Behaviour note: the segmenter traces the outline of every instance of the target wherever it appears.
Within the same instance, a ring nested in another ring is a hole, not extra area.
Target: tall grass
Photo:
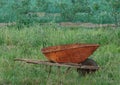
[[[120,70],[119,66],[120,62],[120,33],[120,29],[104,28],[96,28],[92,29],[86,28],[78,28],[60,27],[55,24],[52,24],[48,25],[38,25],[31,27],[28,28],[26,27],[20,30],[15,27],[7,28],[9,27],[1,27],[0,30],[0,85],[57,85],[61,84],[66,85],[95,85],[119,85],[120,81],[119,82],[120,76]],[[46,60],[46,59],[41,52],[40,49],[44,47],[58,45],[65,44],[69,44],[71,43],[95,43],[100,44],[100,45],[99,49],[90,57],[92,58],[100,65],[100,69],[94,74],[88,75],[84,77],[83,76],[79,76],[77,72],[73,69],[66,76],[63,72],[67,69],[63,67],[62,66],[61,71],[59,75],[57,67],[52,67],[52,72],[49,78],[47,78],[48,74],[48,67],[41,65],[33,65],[20,62],[14,62],[14,58],[25,58],[42,60]]]

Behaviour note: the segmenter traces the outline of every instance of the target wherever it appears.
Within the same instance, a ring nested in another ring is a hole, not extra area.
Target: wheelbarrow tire
[[[93,73],[97,70],[84,69],[82,69],[78,68],[77,71],[78,73],[83,75],[83,76],[87,74]],[[96,62],[94,60],[90,59],[86,59],[83,63],[82,61],[82,65],[97,66],[98,66]]]

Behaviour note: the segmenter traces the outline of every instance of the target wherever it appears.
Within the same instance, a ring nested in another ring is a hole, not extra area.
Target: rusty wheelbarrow
[[[54,46],[48,47],[41,49],[42,53],[45,55],[48,60],[48,61],[33,60],[27,59],[14,59],[17,61],[24,61],[28,63],[38,64],[42,64],[52,66],[56,66],[60,67],[65,66],[63,67],[68,67],[67,71],[72,67],[77,68],[77,72],[80,73],[84,74],[89,73],[90,73],[94,72],[99,69],[98,65],[97,64],[94,60],[88,58],[89,56],[93,54],[93,52],[100,46],[97,44],[68,44],[70,45],[66,45]]]

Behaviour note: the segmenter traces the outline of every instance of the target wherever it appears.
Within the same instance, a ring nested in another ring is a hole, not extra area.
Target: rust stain
[[[68,45],[64,45],[56,46],[48,47],[44,48],[41,50],[44,55],[45,55],[48,60],[59,63],[80,63],[86,60],[89,56],[93,54],[93,52],[100,46],[97,44],[70,44]]]

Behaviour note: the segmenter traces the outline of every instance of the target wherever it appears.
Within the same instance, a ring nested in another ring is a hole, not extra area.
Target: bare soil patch
[[[102,27],[116,27],[116,25],[114,24],[99,24],[87,23],[79,23],[81,22],[77,23],[67,22],[62,22],[58,25],[68,27],[85,27],[89,28]]]
[[[116,27],[116,25],[114,24],[96,24],[90,23],[86,23],[78,22],[80,23],[67,22],[62,22],[57,24],[61,25],[59,26],[68,27],[83,27],[90,28],[94,28],[98,27],[96,28],[103,27]],[[7,26],[15,25],[17,23],[14,22],[12,23],[0,23],[0,27]],[[43,24],[46,25],[46,23]]]
[[[0,27],[7,26],[15,25],[17,23],[14,22],[12,23],[0,23]]]

